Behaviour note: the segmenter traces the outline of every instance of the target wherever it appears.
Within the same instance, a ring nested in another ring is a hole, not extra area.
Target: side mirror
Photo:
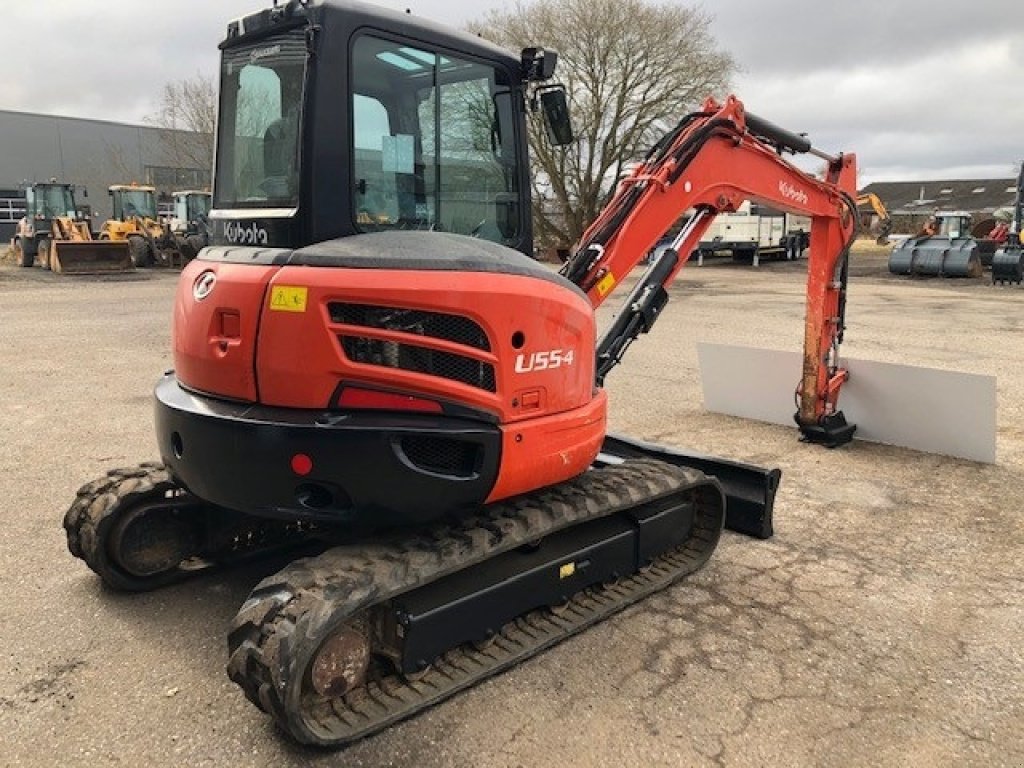
[[[540,92],[539,96],[543,112],[546,131],[549,141],[556,146],[563,146],[573,142],[574,138],[565,90],[562,86],[554,86]]]

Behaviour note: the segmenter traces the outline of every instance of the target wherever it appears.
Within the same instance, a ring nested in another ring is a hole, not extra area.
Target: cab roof
[[[403,13],[356,0],[312,0],[304,3],[296,0],[252,13],[229,22],[225,39],[219,46],[224,49],[262,38],[280,31],[310,24],[318,24],[327,31],[349,28],[352,32],[364,27],[375,29],[457,51],[501,61],[507,66],[520,69],[520,56],[481,37],[408,13]]]

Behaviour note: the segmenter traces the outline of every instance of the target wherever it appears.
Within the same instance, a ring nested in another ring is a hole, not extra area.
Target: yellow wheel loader
[[[93,240],[88,220],[80,215],[75,203],[73,185],[52,180],[28,185],[25,190],[26,214],[19,222],[12,243],[18,264],[24,267],[38,265],[55,273],[82,274],[121,272],[133,271],[133,265],[126,242],[102,242]]]
[[[127,242],[132,260],[136,267],[169,266],[182,259],[178,245],[169,228],[162,223],[158,217],[155,191],[154,187],[131,184],[109,186],[109,193],[112,200],[112,218],[102,224],[99,236],[102,240]]]

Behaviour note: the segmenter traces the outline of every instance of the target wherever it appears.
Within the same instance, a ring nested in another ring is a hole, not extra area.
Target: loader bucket
[[[54,241],[51,245],[52,250],[50,264],[52,272],[67,274],[94,274],[131,272],[135,269],[131,257],[128,241],[72,241]]]
[[[889,271],[894,274],[921,276],[969,277],[981,277],[983,269],[976,241],[972,238],[951,238],[943,236],[929,237],[911,238],[892,250],[889,260]]]

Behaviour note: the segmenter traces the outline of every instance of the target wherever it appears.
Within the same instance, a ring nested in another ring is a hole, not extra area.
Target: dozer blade
[[[132,272],[135,268],[132,261],[128,243],[119,241],[54,241],[52,245],[51,262],[51,271],[64,274],[87,274]]]

